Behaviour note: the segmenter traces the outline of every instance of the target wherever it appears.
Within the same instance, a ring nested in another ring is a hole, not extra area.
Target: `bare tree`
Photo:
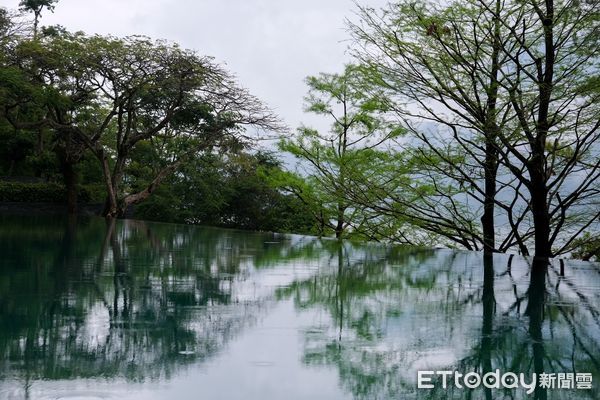
[[[393,4],[380,12],[364,7],[359,9],[360,22],[350,26],[358,46],[355,55],[372,70],[374,84],[385,89],[390,108],[394,110],[417,141],[406,144],[406,139],[398,147],[412,152],[419,163],[412,173],[413,177],[434,184],[431,199],[401,201],[401,196],[391,196],[405,205],[401,209],[422,228],[439,233],[453,241],[472,249],[483,248],[485,252],[504,251],[517,244],[523,249],[523,239],[516,230],[508,230],[501,243],[497,243],[498,227],[495,220],[496,206],[512,216],[515,206],[498,201],[498,193],[514,183],[499,178],[498,135],[511,119],[510,104],[500,91],[500,71],[509,58],[501,52],[504,29],[497,16],[503,7],[503,1],[495,0],[489,2],[497,14],[490,14],[474,0],[443,6],[428,2],[420,3],[405,1]],[[472,212],[473,204],[464,209],[468,197],[481,206],[481,222],[477,222],[478,214]],[[518,225],[521,218],[517,217],[512,223]]]
[[[599,194],[600,162],[600,117],[598,106],[600,92],[597,81],[599,28],[598,15],[600,5],[597,1],[585,2],[546,0],[542,2],[530,0],[511,3],[506,14],[500,15],[480,1],[488,13],[495,14],[508,32],[510,38],[502,45],[502,51],[510,60],[510,66],[502,70],[501,84],[508,93],[512,108],[517,118],[519,131],[517,135],[500,134],[498,150],[503,162],[528,191],[535,233],[535,257],[546,258],[564,254],[579,235],[589,229],[598,230],[600,211],[592,204]]]
[[[592,204],[598,193],[598,110],[597,57],[594,51],[598,43],[598,2],[581,3],[570,1],[507,1],[474,0],[441,6],[430,3],[398,2],[380,12],[367,8],[359,9],[360,21],[350,27],[359,46],[355,55],[372,69],[373,83],[387,90],[389,103],[418,142],[401,142],[397,148],[413,153],[419,162],[410,173],[423,184],[402,184],[391,176],[366,183],[372,190],[358,193],[373,193],[381,183],[393,184],[379,193],[378,206],[381,211],[412,219],[417,227],[443,236],[467,248],[478,249],[481,244],[485,251],[506,251],[514,246],[527,255],[532,238],[537,256],[548,257],[563,254],[573,249],[573,240],[583,232],[598,229],[598,212]],[[496,223],[494,209],[501,210],[509,229],[502,232]],[[477,208],[465,200],[470,199],[482,206],[481,226],[476,220]],[[501,242],[495,239],[499,232],[504,234]]]

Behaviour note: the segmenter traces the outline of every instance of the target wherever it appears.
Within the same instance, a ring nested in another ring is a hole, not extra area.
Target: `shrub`
[[[93,183],[93,184],[80,185],[80,201],[84,203],[92,203],[94,204],[99,203],[103,203],[106,199],[106,187],[104,183]],[[88,200],[84,200],[85,197]]]
[[[36,183],[10,182],[4,182],[0,181],[0,201],[5,202],[37,202],[60,203],[66,202],[66,193],[65,186],[61,184],[52,182]],[[101,189],[93,185],[79,187],[78,200],[80,203],[101,202],[103,197]]]

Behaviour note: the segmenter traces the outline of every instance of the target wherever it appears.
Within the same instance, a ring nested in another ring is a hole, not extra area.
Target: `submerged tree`
[[[424,228],[441,234],[467,248],[505,251],[514,246],[527,255],[532,237],[536,255],[546,257],[567,253],[578,233],[597,228],[599,215],[589,201],[598,194],[598,162],[597,57],[593,51],[597,43],[598,3],[572,4],[568,2],[509,2],[474,0],[440,5],[400,1],[379,12],[366,8],[360,10],[361,21],[351,27],[359,46],[356,55],[372,69],[374,83],[385,90],[391,107],[398,113],[418,142],[401,144],[417,156],[423,170],[414,176],[432,188],[418,201],[404,195],[414,185],[385,187],[389,178],[374,186],[382,191],[379,204],[382,211],[405,218],[407,213]],[[482,205],[481,233],[474,209],[468,198]],[[506,231],[498,227],[495,209],[500,209],[508,224]],[[580,183],[569,183],[567,177],[575,177]],[[440,136],[434,133],[441,127],[447,128]],[[393,207],[401,203],[400,213]]]
[[[523,237],[517,233],[522,220],[512,204],[498,202],[499,193],[513,183],[499,176],[498,133],[510,123],[509,104],[500,92],[500,72],[508,58],[500,50],[503,27],[497,16],[488,14],[474,0],[442,6],[431,3],[400,1],[379,12],[365,7],[360,9],[361,22],[350,26],[358,45],[356,56],[370,68],[372,82],[385,92],[389,108],[394,110],[415,140],[404,141],[398,145],[412,155],[415,166],[411,175],[424,185],[392,186],[384,190],[384,198],[393,198],[395,203],[403,203],[403,208],[379,202],[382,211],[403,218],[409,217],[420,228],[472,249],[483,248],[485,252],[504,251],[517,244],[524,251]],[[512,229],[503,236],[498,233],[497,205],[505,211]],[[500,11],[504,3],[493,0],[491,7]],[[405,194],[415,190],[420,193],[421,201]],[[391,182],[389,178],[382,180],[382,186]],[[422,191],[425,184],[430,186],[430,190]]]
[[[503,53],[510,57],[511,68],[504,71],[501,84],[507,92],[518,123],[519,136],[500,134],[501,145],[497,148],[503,161],[528,192],[535,233],[535,256],[544,258],[564,254],[577,237],[588,229],[598,230],[600,212],[590,201],[599,195],[600,163],[598,150],[600,145],[600,130],[598,72],[599,17],[600,3],[547,0],[541,4],[536,1],[516,2],[510,6],[510,19],[498,14],[509,33],[509,39],[501,45]]]

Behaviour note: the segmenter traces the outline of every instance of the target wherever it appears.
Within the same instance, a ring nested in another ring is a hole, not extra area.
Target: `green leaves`
[[[282,129],[276,116],[256,98],[237,84],[231,75],[211,59],[166,41],[155,41],[143,36],[119,38],[99,35],[89,36],[81,32],[72,33],[59,26],[44,29],[41,35],[37,35],[37,20],[42,8],[53,9],[55,1],[32,1],[22,1],[23,8],[34,12],[36,17],[33,41],[27,36],[17,37],[2,58],[3,64],[0,69],[0,97],[8,106],[4,111],[13,126],[46,130],[46,134],[39,133],[38,147],[44,142],[44,136],[52,136],[50,142],[59,156],[77,163],[86,151],[93,153],[102,169],[110,198],[111,216],[121,211],[114,208],[145,200],[166,177],[186,162],[214,149],[238,151],[248,144],[242,133],[245,126],[275,130]],[[148,165],[134,161],[134,157],[151,158],[161,167],[148,171]],[[132,177],[128,173],[139,179],[136,186],[125,184]]]
[[[260,152],[253,154],[241,152],[234,154],[206,154],[200,159],[192,160],[183,166],[180,174],[173,175],[163,188],[159,188],[157,194],[136,208],[136,217],[145,219],[197,223],[264,231],[314,233],[311,220],[305,205],[301,203],[294,197],[275,188],[286,173],[280,169],[278,160],[268,153]],[[151,157],[143,158],[136,152],[131,168],[135,166],[140,174],[135,176],[143,187],[145,179],[151,179],[153,175],[151,171],[143,171],[142,166],[149,168],[158,161]]]
[[[21,10],[28,12],[40,13],[43,8],[49,9],[47,10],[53,11],[58,0],[20,0],[19,5]]]
[[[404,130],[386,120],[384,116],[388,109],[386,100],[372,83],[371,70],[365,66],[347,65],[341,74],[321,74],[307,78],[306,82],[309,88],[305,110],[325,117],[332,123],[329,132],[322,132],[302,125],[293,137],[282,139],[279,144],[279,149],[293,155],[298,161],[298,169],[294,172],[281,173],[271,177],[272,184],[296,196],[309,207],[315,219],[321,228],[320,234],[335,233],[336,237],[347,236],[376,238],[372,236],[365,236],[364,228],[376,218],[364,203],[355,202],[353,190],[358,182],[364,182],[367,176],[372,177],[374,171],[378,171],[376,157],[383,154],[376,149],[391,139],[403,134]],[[374,225],[368,229],[372,235]]]

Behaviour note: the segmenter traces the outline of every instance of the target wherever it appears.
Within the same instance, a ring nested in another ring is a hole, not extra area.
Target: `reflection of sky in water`
[[[465,398],[466,392],[415,392],[416,370],[456,369],[463,372],[489,367],[533,373],[535,343],[543,345],[543,364],[557,372],[591,372],[598,376],[600,347],[600,276],[596,265],[566,261],[562,277],[560,262],[555,261],[538,283],[525,259],[499,255],[484,269],[481,254],[443,250],[434,251],[336,242],[295,235],[264,234],[119,220],[113,227],[102,220],[85,220],[70,228],[64,221],[4,220],[0,227],[0,251],[5,255],[0,274],[0,349],[5,356],[0,363],[0,397],[11,399],[84,399],[234,399]],[[580,392],[548,392],[547,399],[591,398]],[[528,304],[542,299],[543,311],[528,310]]]

